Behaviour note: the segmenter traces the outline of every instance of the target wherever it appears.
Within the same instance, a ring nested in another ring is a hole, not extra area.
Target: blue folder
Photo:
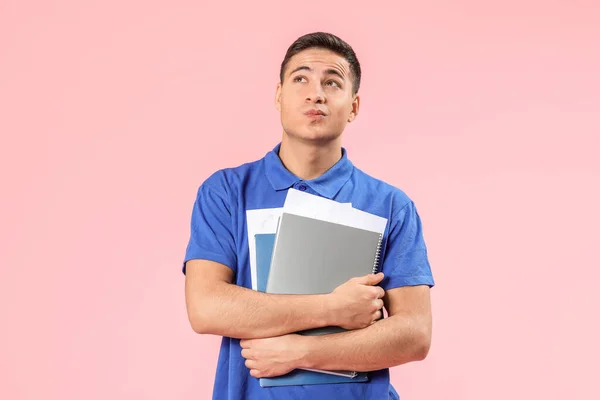
[[[361,373],[353,378],[342,376],[333,375],[317,372],[296,369],[285,375],[271,378],[260,378],[260,387],[267,387],[301,385],[336,384],[341,383],[368,382],[368,377],[366,373]]]
[[[257,290],[261,292],[266,292],[267,283],[270,270],[271,260],[275,239],[275,234],[256,234],[255,236],[257,275]]]
[[[353,378],[317,372],[296,369],[285,375],[271,378],[263,378],[259,379],[261,387],[300,385],[332,384],[341,383],[346,383],[365,382],[369,380],[367,373],[360,373]],[[275,234],[255,234],[257,277],[257,290],[262,292],[266,291],[271,262],[271,258],[275,239]]]

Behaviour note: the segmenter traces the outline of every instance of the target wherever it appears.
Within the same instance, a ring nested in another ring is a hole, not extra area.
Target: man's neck
[[[322,143],[317,143],[301,142],[290,137],[284,133],[279,152],[279,156],[286,169],[298,177],[304,180],[311,180],[320,176],[336,164],[342,157],[341,143],[340,138],[330,142]]]

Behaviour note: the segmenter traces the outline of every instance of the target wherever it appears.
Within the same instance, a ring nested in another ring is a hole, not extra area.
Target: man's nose
[[[311,85],[311,88],[306,100],[310,102],[320,103],[324,103],[325,101],[325,95],[322,87],[320,83],[316,83],[318,84]]]

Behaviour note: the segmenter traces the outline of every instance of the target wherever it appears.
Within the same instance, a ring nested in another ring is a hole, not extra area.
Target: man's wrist
[[[318,352],[317,350],[318,340],[317,342],[318,337],[313,336],[309,336],[299,335],[298,340],[298,348],[300,348],[302,352],[302,356],[297,360],[297,364],[296,368],[305,369],[314,369],[317,362],[316,357]]]
[[[319,310],[318,327],[337,326],[338,322],[336,318],[336,313],[334,310],[334,302],[335,300],[332,294],[326,294],[322,295],[319,295],[319,304],[320,302]]]

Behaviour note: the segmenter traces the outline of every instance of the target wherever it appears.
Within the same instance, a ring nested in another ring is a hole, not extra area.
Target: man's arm
[[[432,329],[432,323],[429,286],[420,286],[396,288],[389,290],[384,298],[390,317],[380,321],[364,329],[317,337],[306,337],[307,349],[306,357],[301,362],[301,367],[330,370],[340,370],[371,371],[395,366],[413,361],[423,360],[428,353],[431,341]]]
[[[283,375],[292,370],[298,368],[335,370],[371,371],[396,366],[404,363],[425,359],[429,349],[432,329],[429,287],[425,286],[404,287],[389,290],[384,298],[390,317],[377,322],[366,328],[347,332],[318,336],[288,335],[263,339],[249,340],[242,340],[241,344],[243,356],[252,376],[259,378]]]
[[[186,281],[185,286],[186,300],[189,322],[196,333],[212,334],[236,338],[252,339],[278,336],[307,329],[329,326],[341,326],[347,329],[364,328],[380,318],[383,305],[382,297],[385,293],[382,288],[375,286],[383,279],[383,275],[369,275],[351,280],[337,288],[333,293],[320,295],[276,295],[259,292],[233,284],[233,271],[225,265],[206,260],[189,260],[186,265]]]

